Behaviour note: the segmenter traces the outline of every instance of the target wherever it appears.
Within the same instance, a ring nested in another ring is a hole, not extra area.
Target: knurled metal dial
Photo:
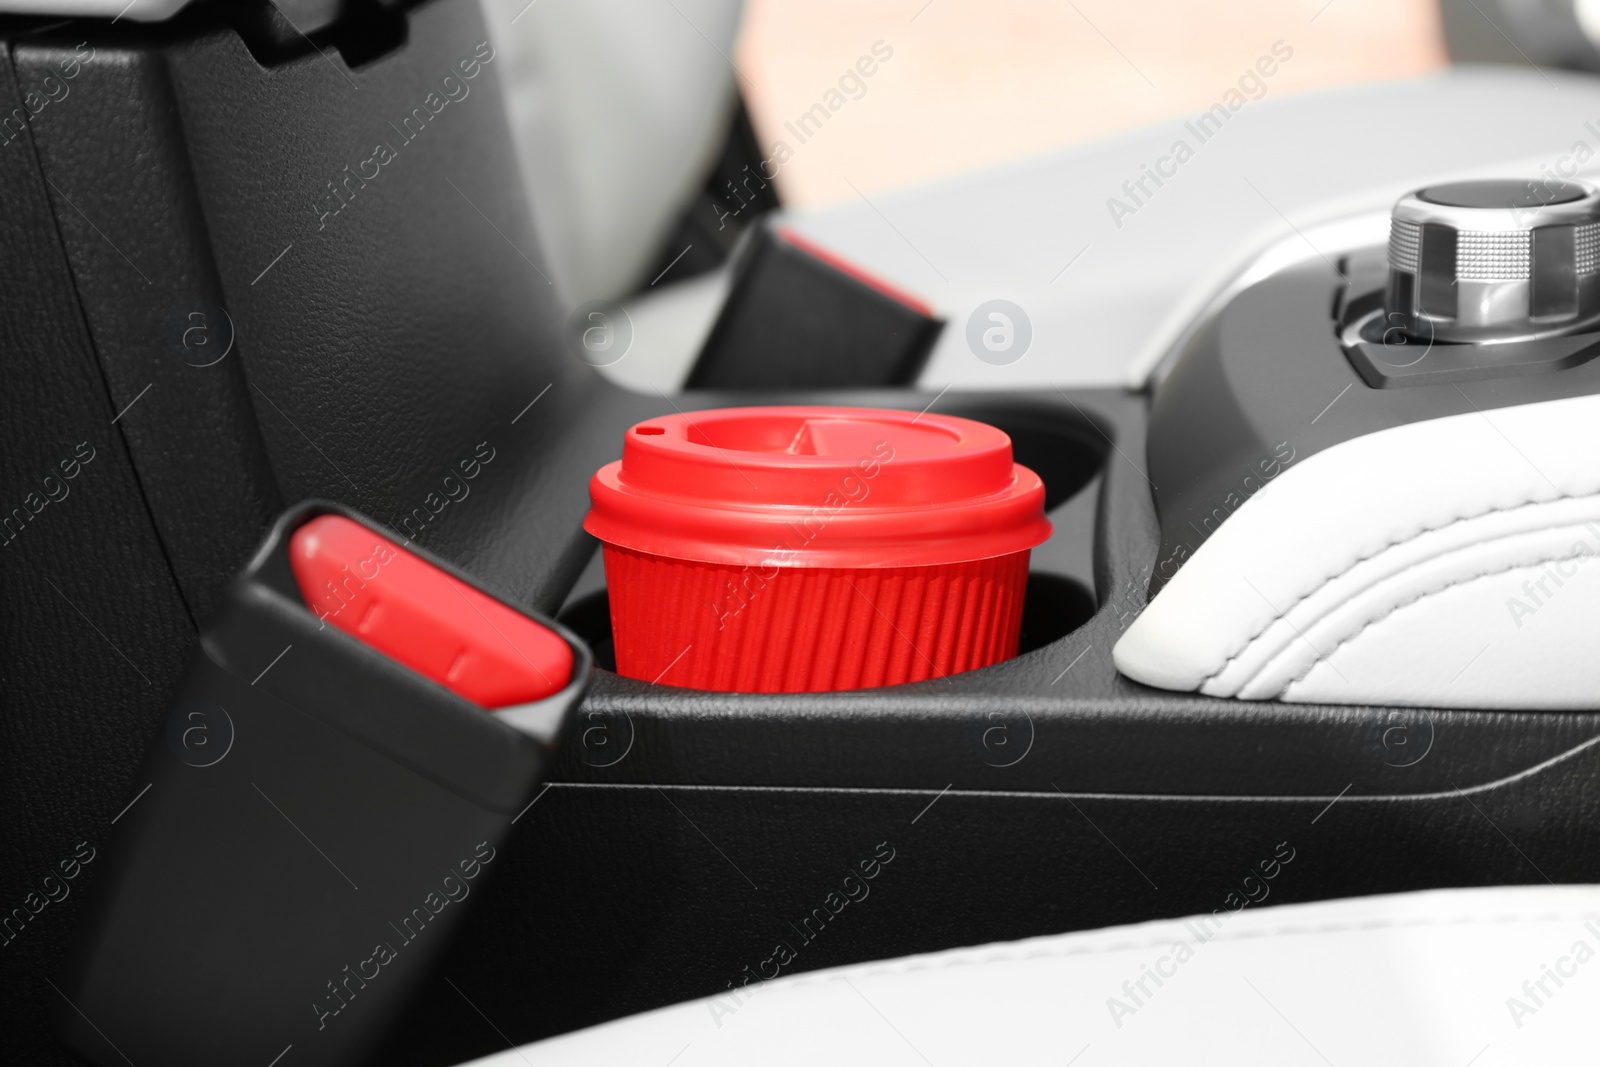
[[[1435,185],[1407,194],[1393,207],[1388,255],[1387,321],[1419,340],[1494,343],[1571,333],[1600,326],[1600,191],[1582,182],[1482,180]]]

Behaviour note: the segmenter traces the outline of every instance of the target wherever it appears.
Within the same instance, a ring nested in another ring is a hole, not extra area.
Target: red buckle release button
[[[337,515],[323,515],[301,526],[290,538],[290,563],[306,604],[317,616],[462,697],[488,709],[536,701],[562,689],[571,678],[574,657],[566,641],[552,631],[424,561],[358,523]]]

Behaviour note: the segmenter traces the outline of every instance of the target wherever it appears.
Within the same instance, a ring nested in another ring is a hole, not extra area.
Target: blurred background
[[[853,196],[848,181],[866,194],[1068,146],[1210,106],[1273,41],[1283,40],[1294,55],[1269,82],[1274,96],[1330,87],[1416,77],[1455,63],[1490,63],[1600,71],[1600,0],[983,0],[749,0],[733,58],[760,143],[768,149],[878,40],[895,49],[857,102],[853,99],[780,172],[777,183],[786,205],[817,206]]]
[[[1421,175],[1548,161],[1600,117],[1586,74],[1600,73],[1600,0],[484,0],[505,53],[512,123],[554,282],[568,304],[624,299],[638,339],[627,364],[608,373],[638,388],[677,388],[727,291],[729,265],[754,225],[780,217],[829,247],[924,297],[954,321],[1001,292],[1032,307],[1041,342],[1111,354],[1097,376],[1134,349],[1162,344],[1161,330],[1138,342],[1155,305],[1130,304],[1129,291],[1172,294],[1240,250],[1328,214],[1368,208]],[[1140,199],[1137,225],[1108,212],[1109,199],[1218,104],[1239,115],[1224,138],[1147,209]],[[966,354],[950,330],[928,372],[949,377]],[[1086,324],[1107,320],[1108,300],[1121,311],[1115,337],[1085,334]],[[1084,274],[1051,289],[1067,263],[1094,245]],[[1390,145],[1353,166],[1355,144]]]
[[[1414,77],[1448,64],[1444,18],[1438,0],[926,0],[749,0],[734,58],[760,144],[769,151],[781,139],[797,149],[777,178],[786,205],[815,206],[868,194],[1057,149],[1209,107],[1277,40],[1292,48],[1293,56],[1267,82],[1273,97],[1339,85]],[[877,40],[893,49],[893,57],[802,147],[784,126],[806,113]]]

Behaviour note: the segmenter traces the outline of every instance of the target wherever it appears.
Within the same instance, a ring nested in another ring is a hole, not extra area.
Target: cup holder
[[[1109,444],[1105,436],[1075,407],[1046,402],[1032,403],[1009,402],[952,404],[949,413],[997,426],[1011,437],[1015,461],[1035,471],[1043,481],[1046,489],[1045,510],[1050,513],[1077,494],[1103,470]]]
[[[1098,605],[1093,589],[1098,485],[1110,446],[1108,437],[1075,403],[1007,400],[952,405],[952,413],[993,424],[1011,436],[1015,460],[1039,474],[1046,486],[1046,510],[1055,528],[1052,537],[1032,551],[1018,654],[1030,652],[1057,641],[1090,620]]]
[[[1095,598],[1083,584],[1074,578],[1035,570],[1029,573],[1024,602],[1018,651],[1019,655],[1041,648],[1067,635],[1088,621],[1096,611]]]
[[[948,404],[945,411],[998,427],[1011,436],[1015,461],[1035,471],[1045,484],[1045,509],[1055,528],[1051,537],[1032,551],[1018,655],[1044,647],[1081,627],[1095,614],[1094,567],[1098,484],[1110,445],[1108,438],[1076,404],[1008,398]],[[598,549],[557,618],[587,642],[599,668],[615,671],[615,652],[601,557]]]

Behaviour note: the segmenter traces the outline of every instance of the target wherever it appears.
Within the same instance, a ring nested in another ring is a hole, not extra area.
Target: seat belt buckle
[[[70,1047],[98,1064],[268,1062],[292,1049],[293,1064],[349,1064],[369,1053],[421,983],[504,856],[506,838],[545,771],[591,673],[592,657],[580,639],[552,620],[504,602],[446,564],[340,505],[312,501],[284,514],[229,589],[216,619],[202,631],[190,668],[129,792],[134,802],[117,818],[107,871],[91,890],[61,987],[71,1002],[57,1027]]]

